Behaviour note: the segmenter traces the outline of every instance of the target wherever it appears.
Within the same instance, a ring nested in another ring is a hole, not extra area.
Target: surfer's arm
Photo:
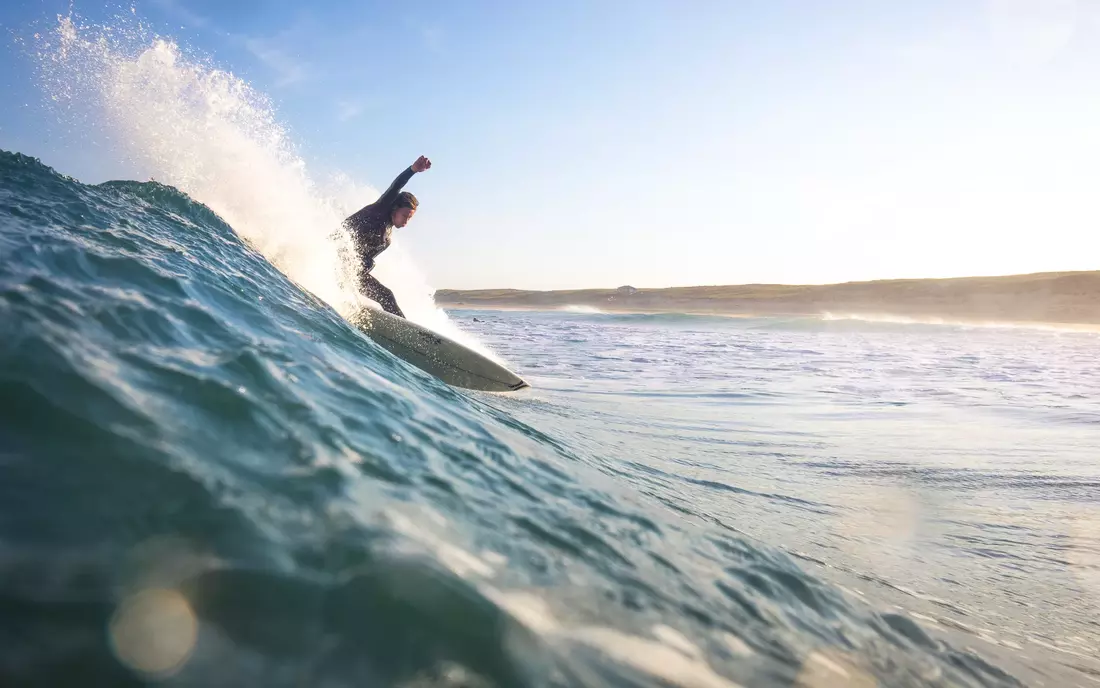
[[[396,200],[398,195],[414,174],[427,170],[431,167],[431,163],[429,159],[424,156],[420,156],[414,163],[400,173],[387,190],[383,193],[375,204],[384,207],[389,207]]]
[[[390,186],[373,204],[383,207],[388,207],[393,204],[399,194],[415,173],[415,171],[411,165],[400,173]]]

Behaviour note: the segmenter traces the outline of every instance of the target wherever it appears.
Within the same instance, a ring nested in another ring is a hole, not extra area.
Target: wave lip
[[[133,17],[118,18],[112,25],[97,26],[62,16],[55,27],[37,38],[40,84],[65,125],[97,134],[115,143],[117,153],[134,171],[134,176],[176,189],[214,213],[288,277],[347,317],[370,303],[355,288],[358,264],[341,220],[379,195],[377,191],[338,172],[322,175],[307,164],[269,97],[230,71],[217,67],[205,56],[190,54],[173,40],[158,35]],[[490,357],[496,356],[475,337],[457,327],[431,299],[432,288],[398,240],[379,261],[375,274],[394,291],[407,317]]]

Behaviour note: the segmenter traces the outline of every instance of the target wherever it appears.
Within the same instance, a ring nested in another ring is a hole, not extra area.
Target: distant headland
[[[655,313],[687,313],[752,316],[837,314],[863,316],[889,315],[916,318],[934,318],[967,321],[1032,322],[1067,324],[1100,324],[1100,271],[1087,271],[938,279],[899,279],[820,285],[750,284],[742,285],[683,287],[650,289],[630,286],[605,289],[531,291],[508,289],[468,290],[438,290],[434,299],[441,307],[475,309],[560,309],[570,307],[595,308],[601,311]]]

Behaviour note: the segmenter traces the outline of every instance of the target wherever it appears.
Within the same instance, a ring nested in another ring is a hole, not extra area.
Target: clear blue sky
[[[551,288],[828,281],[1100,268],[1100,3],[1093,0],[726,1],[566,0],[559,2],[436,2],[158,0],[134,3],[134,13],[157,30],[269,94],[306,160],[316,169],[338,170],[379,189],[422,152],[435,166],[411,183],[423,206],[400,240],[433,286]],[[58,169],[90,182],[134,173],[108,145],[46,116],[33,65],[12,39],[69,12],[70,0],[13,1],[1,5],[0,148],[33,154]],[[131,6],[73,1],[76,13],[96,22]]]

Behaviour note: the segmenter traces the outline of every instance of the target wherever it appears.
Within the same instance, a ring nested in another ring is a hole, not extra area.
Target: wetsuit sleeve
[[[381,207],[388,207],[394,202],[399,194],[415,173],[411,166],[400,173],[387,190],[373,204]]]

